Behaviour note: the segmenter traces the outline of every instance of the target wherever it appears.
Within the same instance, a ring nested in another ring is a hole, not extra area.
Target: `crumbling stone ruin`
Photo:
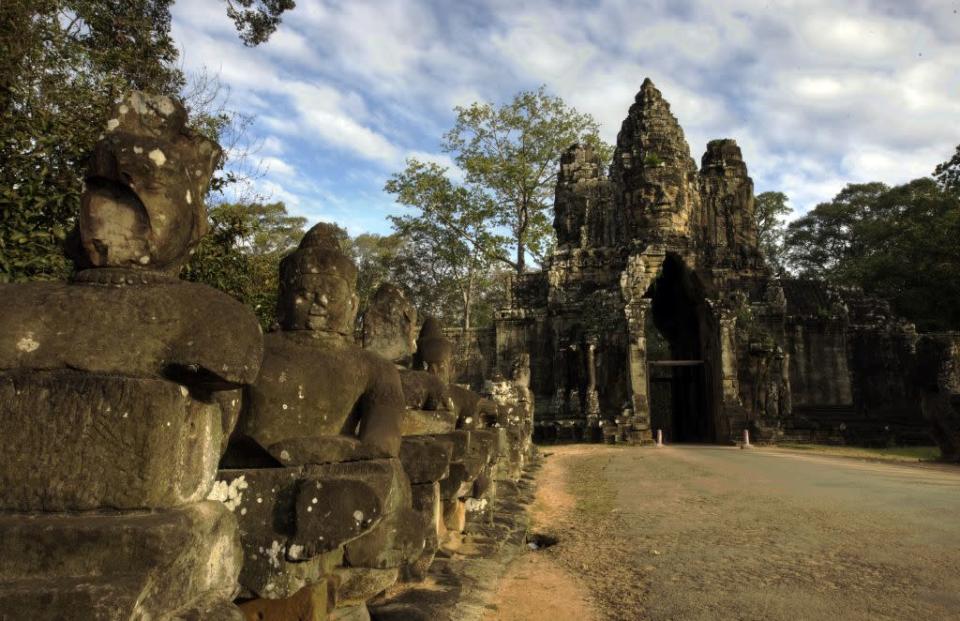
[[[739,439],[745,429],[761,440],[793,439],[838,442],[920,442],[927,435],[911,370],[917,335],[911,325],[895,317],[884,302],[817,283],[775,278],[759,251],[754,216],[753,184],[736,142],[728,139],[710,141],[697,169],[681,128],[658,89],[646,79],[622,125],[609,171],[589,146],[574,145],[562,155],[556,190],[554,225],[559,243],[542,271],[515,277],[507,307],[499,313],[492,339],[469,335],[474,343],[495,342],[494,349],[474,356],[501,369],[520,354],[530,355],[531,390],[536,396],[536,433],[540,438],[648,442],[658,428],[669,441],[731,442]],[[458,377],[474,371],[458,367]]]
[[[423,580],[438,553],[465,535],[470,508],[487,508],[499,460],[511,454],[502,430],[464,425],[446,382],[434,373],[403,368],[404,363],[424,353],[414,349],[417,312],[396,287],[383,285],[363,316],[362,348],[352,340],[357,309],[356,267],[340,249],[332,225],[318,224],[306,234],[298,249],[281,261],[278,306],[279,330],[266,335],[262,370],[245,392],[237,426],[221,464],[215,494],[238,517],[244,554],[240,606],[249,619],[369,619],[368,602],[399,582]],[[449,362],[438,358],[432,371]],[[443,344],[430,350],[444,352]]]
[[[366,315],[365,348],[354,342],[357,267],[341,251],[332,225],[317,224],[281,263],[277,329],[264,337],[254,312],[221,292],[176,278],[179,270],[207,230],[204,195],[221,152],[218,146],[187,130],[184,106],[172,99],[133,93],[120,103],[92,157],[73,250],[78,270],[71,283],[0,284],[0,425],[10,442],[0,461],[0,619],[81,620],[363,620],[399,618],[445,618],[406,587],[438,571],[445,587],[429,589],[449,612],[471,591],[457,575],[477,573],[480,560],[520,549],[526,529],[524,506],[532,494],[529,475],[530,426],[521,437],[481,414],[504,406],[447,383],[450,345],[434,325],[417,334],[416,310],[387,285]],[[426,361],[422,371],[405,368],[415,360]]]
[[[177,280],[176,273],[207,229],[203,197],[221,151],[218,146],[185,129],[186,110],[175,100],[134,92],[118,105],[91,160],[82,201],[75,261],[79,270],[71,283],[0,284],[0,423],[6,442],[0,463],[0,616],[12,619],[243,619],[233,603],[242,558],[237,522],[224,504],[206,499],[213,488],[224,435],[232,425],[214,395],[253,383],[260,368],[263,336],[253,312],[226,295],[205,286]]]

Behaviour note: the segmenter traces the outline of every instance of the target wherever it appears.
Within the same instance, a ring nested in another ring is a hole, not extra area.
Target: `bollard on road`
[[[751,447],[749,434],[749,430],[748,429],[744,429],[743,434],[743,443],[742,445],[744,448]]]
[[[663,441],[662,430],[658,428],[656,436],[656,446],[658,447],[662,447],[663,445]]]

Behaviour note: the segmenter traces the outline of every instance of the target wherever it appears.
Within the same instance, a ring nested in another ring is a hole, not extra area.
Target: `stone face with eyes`
[[[398,371],[391,362],[373,352],[363,350],[354,343],[353,332],[357,312],[356,269],[351,260],[340,250],[336,227],[322,222],[307,232],[298,249],[281,261],[278,317],[282,330],[266,335],[264,363],[258,380],[248,391],[247,405],[237,428],[283,464],[328,463],[398,455],[404,402]]]

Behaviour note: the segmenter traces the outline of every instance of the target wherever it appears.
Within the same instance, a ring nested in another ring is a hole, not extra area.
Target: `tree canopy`
[[[284,203],[224,203],[210,208],[211,231],[200,243],[190,261],[181,272],[185,279],[206,284],[221,290],[253,307],[265,329],[274,323],[279,282],[278,273],[280,260],[299,243],[305,232],[306,218],[288,215]]]
[[[785,217],[793,211],[787,204],[789,199],[786,194],[779,192],[764,192],[755,197],[755,215],[757,226],[759,247],[773,270],[777,273],[783,273],[785,269],[783,241],[786,228]]]
[[[507,261],[504,250],[509,240],[493,231],[496,205],[489,195],[474,187],[454,185],[447,177],[447,170],[436,164],[410,160],[406,169],[386,182],[385,191],[395,195],[399,203],[415,209],[417,213],[390,217],[394,230],[423,257],[424,262],[431,261],[431,266],[424,265],[424,269],[435,270],[436,280],[441,289],[452,288],[461,300],[460,310],[461,324],[464,329],[471,327],[472,311],[477,299],[478,286],[495,261]]]
[[[960,193],[931,178],[921,178],[892,188],[882,183],[852,184],[843,189],[833,200],[823,203],[788,226],[785,239],[786,257],[792,271],[802,277],[822,278],[836,284],[857,286],[869,293],[889,300],[898,313],[916,323],[920,330],[960,329]]]
[[[0,94],[0,280],[60,279],[67,276],[70,268],[60,248],[78,213],[84,163],[102,129],[115,99],[133,88],[164,95],[178,95],[187,82],[177,63],[180,53],[170,33],[172,0],[3,0],[0,4]],[[291,0],[227,0],[227,9],[247,44],[263,42],[275,28],[283,12],[293,7]],[[195,127],[216,140],[233,121],[228,113],[193,108],[191,121]],[[223,175],[214,185],[232,181]]]
[[[457,116],[454,126],[444,136],[443,145],[466,175],[466,185],[474,191],[485,194],[493,203],[492,223],[504,227],[511,233],[514,258],[499,258],[518,273],[525,272],[528,254],[540,262],[552,247],[553,233],[550,213],[560,156],[564,149],[577,142],[592,144],[607,162],[613,150],[599,139],[599,124],[588,114],[581,114],[541,87],[537,90],[519,92],[510,102],[500,106],[479,102],[455,109]]]

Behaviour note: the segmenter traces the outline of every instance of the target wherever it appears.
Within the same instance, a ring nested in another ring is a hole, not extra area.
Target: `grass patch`
[[[823,445],[819,444],[780,443],[776,447],[813,452],[820,454],[883,460],[912,462],[919,461],[934,461],[941,458],[940,448],[934,446],[885,447],[881,448]]]

